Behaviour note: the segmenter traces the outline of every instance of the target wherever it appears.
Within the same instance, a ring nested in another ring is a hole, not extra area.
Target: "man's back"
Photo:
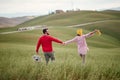
[[[61,43],[63,42],[57,39],[52,37],[53,36],[46,35],[42,35],[39,39],[36,50],[38,53],[38,50],[41,44],[42,46],[43,53],[44,52],[52,52],[53,50],[52,45],[52,41],[59,43]]]
[[[45,52],[49,52],[53,50],[52,47],[52,37],[51,37],[48,35],[44,35],[40,37],[40,39],[43,51]]]

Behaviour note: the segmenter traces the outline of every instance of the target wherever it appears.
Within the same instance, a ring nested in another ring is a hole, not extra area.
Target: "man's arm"
[[[41,43],[41,39],[39,38],[36,48],[36,52],[38,55],[38,51],[40,47]]]
[[[63,44],[64,43],[60,40],[51,36],[50,35],[51,40],[55,42]]]

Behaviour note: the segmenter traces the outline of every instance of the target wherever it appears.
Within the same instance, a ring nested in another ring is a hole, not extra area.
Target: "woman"
[[[85,61],[85,56],[88,50],[87,43],[86,42],[86,38],[93,36],[96,32],[97,33],[100,35],[100,31],[99,30],[95,30],[91,32],[90,32],[87,34],[83,35],[82,33],[82,29],[78,29],[80,30],[77,30],[77,36],[76,36],[72,39],[64,42],[64,44],[68,44],[72,42],[76,42],[78,47],[78,54],[80,55],[82,59],[82,62],[84,65]]]

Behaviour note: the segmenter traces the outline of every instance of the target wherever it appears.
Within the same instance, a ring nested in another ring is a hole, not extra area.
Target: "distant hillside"
[[[102,33],[109,35],[119,40],[120,39],[119,35],[120,31],[119,32],[120,28],[120,11],[80,11],[76,12],[71,12],[65,13],[55,14],[43,16],[38,17],[23,23],[19,25],[18,24],[16,28],[19,27],[35,26],[38,25],[45,25],[59,27],[65,27],[75,25],[86,23],[94,22],[98,21],[106,21],[99,23],[91,24],[84,26],[86,25],[80,26],[77,27],[80,28],[82,27],[83,29],[90,30],[98,29],[102,30]],[[104,20],[109,20],[107,21]]]
[[[115,7],[117,8],[111,8],[108,10],[113,10],[120,11],[120,7]]]
[[[18,17],[12,18],[0,17],[0,28],[7,27],[12,27],[22,23],[29,20],[34,18],[34,16],[25,16],[23,17]]]
[[[58,14],[54,14],[43,16],[38,17],[23,23],[17,26],[20,27],[25,27],[29,26],[42,25],[57,26],[69,26],[78,24],[92,22],[96,21],[109,20],[120,19],[120,11],[78,11],[74,12],[69,12]]]
[[[116,7],[112,8],[106,9],[102,9],[99,11],[120,11],[120,7]]]

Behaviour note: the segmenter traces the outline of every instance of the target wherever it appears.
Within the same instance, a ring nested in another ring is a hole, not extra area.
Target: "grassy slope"
[[[21,27],[25,26],[38,25],[42,25],[57,26],[65,26],[77,24],[88,22],[90,22],[102,20],[107,20],[116,19],[120,19],[120,12],[103,12],[89,11],[81,11],[79,12],[74,12],[68,13],[58,14],[50,15],[39,17],[29,21],[19,25],[17,26]]]
[[[103,33],[100,37],[96,35],[94,37],[87,39],[87,42],[90,49],[89,53],[87,55],[87,61],[85,66],[81,66],[81,59],[77,54],[77,48],[75,44],[71,44],[66,46],[62,46],[55,43],[54,42],[54,47],[56,59],[56,61],[46,66],[45,63],[44,57],[40,49],[40,54],[43,59],[43,62],[39,64],[34,63],[31,57],[35,54],[35,47],[38,37],[42,34],[40,30],[36,30],[18,33],[12,34],[0,35],[0,80],[17,80],[15,79],[22,80],[72,80],[79,80],[77,79],[84,80],[119,80],[120,78],[120,71],[119,66],[120,68],[120,61],[119,63],[120,57],[120,50],[119,52],[120,47],[119,36],[119,20],[113,20],[113,21],[101,24],[97,23],[97,24],[81,27],[84,29],[84,33],[86,33],[96,28],[99,28],[102,32]],[[57,26],[53,26],[53,28],[50,28],[50,32],[53,36],[57,37],[62,40],[65,41],[72,38],[76,35],[76,29],[80,27],[74,28],[72,28]],[[45,23],[48,23],[52,25],[55,18],[53,17],[52,21],[50,17],[51,23],[46,19]],[[33,25],[32,22],[26,23],[21,25]],[[110,13],[110,15],[114,18],[116,17],[115,13]],[[73,21],[73,23],[69,23],[69,25],[78,23],[80,22]],[[108,12],[106,12],[101,14],[106,14],[107,17]],[[93,20],[97,20],[95,19],[91,19],[91,21]],[[64,26],[64,23],[60,25]],[[59,23],[54,24],[58,25]],[[70,13],[68,14],[72,14],[74,13]],[[39,22],[39,18],[37,18],[38,20]],[[54,15],[50,15],[53,16],[55,16]],[[95,13],[90,13],[93,14]],[[35,25],[34,21],[33,22]],[[43,23],[44,25],[44,20]],[[110,33],[112,32],[113,34]]]

